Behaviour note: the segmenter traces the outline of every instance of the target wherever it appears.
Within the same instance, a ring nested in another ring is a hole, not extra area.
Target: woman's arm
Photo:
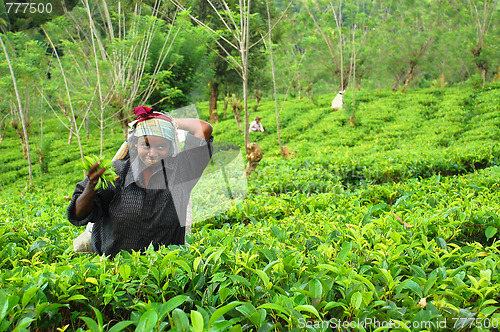
[[[75,215],[76,219],[81,220],[88,216],[91,211],[93,207],[94,199],[96,192],[94,188],[98,181],[99,177],[103,174],[106,169],[102,168],[95,172],[100,163],[95,163],[89,170],[87,175],[89,179],[88,185],[87,185],[82,193],[78,198],[75,203]]]
[[[213,128],[210,124],[204,121],[198,119],[190,118],[180,118],[178,119],[173,119],[176,123],[178,128],[184,130],[188,131],[194,136],[200,138],[208,139],[211,137]]]

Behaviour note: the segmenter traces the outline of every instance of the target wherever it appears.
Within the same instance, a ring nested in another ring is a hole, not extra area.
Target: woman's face
[[[156,136],[143,136],[138,138],[137,147],[138,156],[143,163],[147,166],[152,166],[158,163],[162,159],[166,158],[170,149],[171,145],[170,141],[164,138]]]

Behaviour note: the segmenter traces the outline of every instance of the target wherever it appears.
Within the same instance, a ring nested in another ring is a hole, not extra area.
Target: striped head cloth
[[[139,106],[134,108],[134,114],[138,117],[132,124],[134,128],[133,135],[137,137],[144,136],[158,136],[166,139],[174,143],[174,129],[173,120],[168,116],[164,114],[156,112],[151,108],[143,106]]]
[[[153,119],[148,119],[137,123],[133,135],[137,137],[146,136],[158,136],[166,139],[174,143],[174,127],[171,122],[160,118],[151,118]]]

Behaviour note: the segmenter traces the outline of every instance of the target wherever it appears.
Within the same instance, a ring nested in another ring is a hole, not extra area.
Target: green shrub
[[[333,95],[317,96],[319,106],[289,98],[281,114],[283,141],[295,155],[292,159],[282,160],[277,146],[273,102],[263,99],[259,110],[266,132],[250,138],[259,142],[265,154],[256,171],[248,178],[248,197],[224,212],[194,225],[189,247],[173,246],[141,254],[123,252],[112,260],[99,256],[72,253],[72,240],[82,231],[68,223],[65,216],[68,196],[83,174],[76,145],[67,146],[66,137],[54,137],[51,147],[48,173],[35,172],[34,186],[29,190],[24,189],[27,170],[18,141],[11,134],[0,145],[1,174],[0,213],[0,330],[103,330],[111,331],[130,330],[327,331],[331,326],[304,326],[305,322],[331,321],[335,323],[374,320],[381,322],[429,322],[428,330],[489,330],[472,324],[499,321],[500,265],[499,217],[500,185],[498,130],[500,85],[485,89],[413,90],[405,95],[384,91],[363,91],[358,94],[357,127],[349,127],[345,112],[335,112],[328,109]],[[243,145],[243,136],[231,117],[214,126],[216,141]],[[116,150],[123,139],[118,133],[106,141],[106,151]],[[94,138],[83,142],[85,154],[98,153]],[[47,119],[48,128],[57,128],[57,122]],[[207,117],[207,104],[199,107]],[[222,144],[218,148],[223,149],[231,144]]]

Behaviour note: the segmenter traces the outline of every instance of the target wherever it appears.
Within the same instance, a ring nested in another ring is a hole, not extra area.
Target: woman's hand
[[[209,123],[198,119],[192,118],[180,118],[178,119],[174,119],[175,123],[176,123],[178,128],[184,130],[188,131],[194,136],[200,138],[209,139],[211,136],[213,128]]]
[[[88,171],[87,176],[89,180],[87,187],[91,186],[92,190],[96,186],[100,178],[106,170],[104,167],[96,171],[96,170],[99,166],[102,163],[98,162],[97,162],[90,167]]]
[[[75,203],[75,216],[77,220],[81,220],[88,216],[92,209],[94,199],[96,192],[94,188],[97,184],[101,175],[105,172],[106,168],[102,168],[96,171],[100,164],[100,162],[97,162],[90,167],[87,174],[89,181],[85,189],[82,193],[77,199]]]

